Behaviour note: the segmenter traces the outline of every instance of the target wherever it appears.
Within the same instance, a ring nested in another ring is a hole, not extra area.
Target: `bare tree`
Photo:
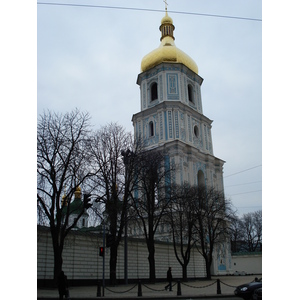
[[[231,246],[231,251],[234,252],[239,252],[243,236],[242,229],[242,223],[240,219],[236,216],[233,216],[233,217],[230,224],[230,228]]]
[[[110,123],[96,132],[91,140],[90,151],[93,158],[92,165],[95,171],[96,175],[91,183],[93,185],[94,193],[100,206],[104,210],[97,214],[102,217],[102,223],[108,227],[107,234],[109,235],[110,259],[110,280],[111,284],[116,284],[116,272],[118,247],[121,240],[127,216],[128,200],[130,194],[130,190],[132,186],[131,182],[133,177],[133,162],[127,154],[126,167],[124,159],[124,151],[128,154],[134,152],[131,133],[125,131],[123,127],[115,123]]]
[[[63,115],[50,112],[42,114],[38,120],[37,133],[37,204],[39,214],[46,218],[51,232],[54,255],[54,280],[58,279],[58,275],[62,268],[62,255],[65,239],[71,229],[75,227],[78,221],[86,209],[90,207],[87,196],[79,209],[77,217],[71,221],[69,217],[71,213],[70,208],[71,199],[76,189],[79,185],[83,186],[87,179],[92,175],[89,170],[88,165],[89,158],[85,150],[89,137],[89,130],[90,126],[88,113],[81,113],[77,109],[69,113]],[[65,193],[64,202],[64,206],[61,204],[63,193]]]
[[[149,272],[149,278],[151,282],[155,282],[156,277],[155,272],[155,234],[161,219],[165,212],[170,200],[170,187],[172,166],[166,162],[168,162],[166,154],[161,150],[154,149],[156,150],[142,151],[137,156],[135,170],[136,178],[134,183],[135,193],[133,197],[132,206],[136,216],[136,220],[143,230],[148,250]]]
[[[251,252],[257,251],[257,249],[261,246],[262,240],[262,210],[245,214],[241,217],[242,228],[243,241],[244,241],[246,245],[246,249],[244,250]]]
[[[194,244],[193,235],[193,230],[195,219],[195,215],[193,209],[193,201],[196,195],[195,196],[196,189],[191,188],[191,187],[188,183],[181,185],[172,185],[172,199],[168,209],[167,216],[167,221],[170,226],[172,234],[173,245],[176,258],[182,267],[182,276],[183,280],[187,280],[187,269],[190,259],[191,250]]]
[[[213,252],[217,243],[222,243],[229,240],[229,229],[230,221],[233,215],[229,201],[224,198],[223,192],[217,190],[212,187],[199,186],[201,187],[197,187],[198,193],[194,201],[194,209],[197,220],[195,224],[196,233],[198,238],[197,241],[200,246],[199,251],[205,260],[206,266],[206,276],[209,280],[211,277],[211,266],[213,259]]]

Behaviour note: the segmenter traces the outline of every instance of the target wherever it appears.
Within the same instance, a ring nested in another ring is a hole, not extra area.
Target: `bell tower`
[[[181,184],[187,182],[191,185],[203,184],[211,186],[221,191],[223,190],[223,169],[224,161],[214,156],[212,137],[212,120],[203,114],[201,91],[203,79],[198,73],[198,67],[194,60],[176,46],[174,34],[175,28],[172,18],[169,16],[166,8],[165,15],[162,19],[159,28],[161,35],[159,47],[144,56],[141,62],[141,72],[137,78],[137,83],[140,87],[140,111],[132,116],[135,138],[141,138],[144,144],[145,150],[157,148],[167,150],[169,162],[178,165],[175,177],[176,183]]]

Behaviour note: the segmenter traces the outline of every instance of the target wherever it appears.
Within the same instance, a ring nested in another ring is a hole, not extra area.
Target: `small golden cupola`
[[[78,186],[75,191],[75,199],[81,199],[81,188]]]
[[[67,197],[65,193],[62,197],[61,203],[61,207],[63,207],[67,206]]]
[[[190,57],[184,52],[178,48],[176,46],[174,42],[175,39],[173,33],[175,29],[172,18],[168,14],[166,9],[165,15],[162,19],[159,29],[161,32],[161,36],[160,40],[161,42],[159,47],[148,54],[142,59],[141,66],[141,71],[144,72],[161,63],[166,62],[181,63],[183,64],[195,73],[198,74],[198,67],[194,60]]]
[[[64,188],[64,195],[62,197],[61,203],[61,207],[66,207],[68,203],[68,200],[66,194],[66,188]]]

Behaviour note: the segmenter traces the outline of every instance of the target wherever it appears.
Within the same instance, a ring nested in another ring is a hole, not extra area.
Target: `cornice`
[[[151,115],[158,112],[158,111],[175,110],[181,110],[181,111],[189,114],[193,117],[210,125],[210,127],[213,122],[214,121],[210,119],[196,110],[185,104],[177,100],[166,100],[152,107],[146,109],[137,113],[132,116],[132,122],[137,118],[142,118],[146,116]]]
[[[173,71],[180,72],[184,74],[191,80],[196,82],[201,86],[202,83],[204,79],[202,77],[195,73],[183,64],[181,63],[167,63],[163,62],[146,71],[139,74],[137,78],[137,84],[140,85],[143,80],[148,79],[156,75],[161,72],[168,71]]]

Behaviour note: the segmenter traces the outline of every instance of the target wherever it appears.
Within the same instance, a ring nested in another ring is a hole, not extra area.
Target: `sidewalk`
[[[158,299],[177,298],[210,297],[219,297],[234,296],[235,287],[239,285],[253,281],[257,277],[261,277],[261,275],[250,275],[248,276],[224,276],[214,277],[210,280],[201,280],[185,282],[180,283],[181,292],[181,296],[178,296],[178,283],[174,281],[172,291],[166,291],[164,288],[167,283],[163,282],[152,284],[146,284],[142,283],[140,286],[140,295],[139,292],[139,285],[135,284],[121,285],[113,287],[109,286],[105,288],[105,294],[103,298],[101,289],[101,297],[97,297],[97,286],[89,286],[69,287],[70,295],[71,299],[100,299],[98,298],[115,299],[123,298],[126,299],[139,299],[143,298],[150,299]],[[57,289],[38,288],[37,291],[37,299],[58,299],[58,293]],[[220,284],[221,294],[217,294],[217,279],[220,279]]]

